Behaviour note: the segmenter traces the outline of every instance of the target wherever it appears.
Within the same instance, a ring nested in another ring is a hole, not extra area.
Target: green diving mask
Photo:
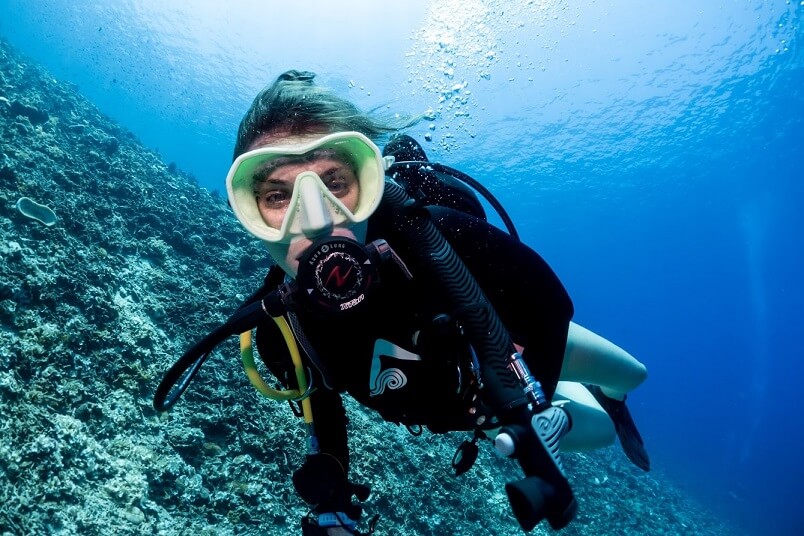
[[[363,134],[356,132],[342,132],[324,136],[308,143],[262,147],[240,155],[231,166],[226,181],[229,202],[239,220],[249,232],[268,243],[288,244],[298,237],[314,238],[328,233],[335,227],[350,227],[366,221],[380,204],[384,188],[385,170],[394,162],[392,157],[384,158],[376,145]],[[276,216],[275,221],[267,221],[260,210],[261,206]],[[346,205],[345,193],[352,192]],[[354,199],[353,187],[358,190]]]

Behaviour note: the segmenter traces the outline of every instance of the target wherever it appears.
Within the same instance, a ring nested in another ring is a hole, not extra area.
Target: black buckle
[[[474,433],[474,438],[470,441],[465,441],[459,446],[454,455],[452,461],[452,467],[455,471],[455,477],[459,476],[465,473],[473,466],[477,459],[479,451],[479,447],[477,446],[477,442],[482,439],[489,439],[483,431],[476,429]]]

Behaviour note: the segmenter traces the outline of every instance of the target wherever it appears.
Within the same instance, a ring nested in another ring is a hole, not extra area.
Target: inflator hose
[[[508,494],[516,517],[525,530],[531,530],[539,520],[546,518],[555,529],[565,526],[574,516],[576,503],[568,481],[542,444],[537,439],[530,425],[531,416],[551,407],[541,392],[541,404],[531,409],[521,383],[510,367],[512,354],[516,351],[508,332],[486,296],[466,266],[431,220],[427,211],[410,198],[405,190],[394,182],[386,181],[382,204],[388,205],[391,222],[408,241],[407,248],[426,269],[421,276],[431,278],[432,288],[442,289],[445,297],[479,358],[484,400],[490,405],[504,425],[513,425],[522,430],[520,447],[516,456],[527,478],[508,485],[516,491]]]
[[[528,404],[527,399],[517,378],[509,369],[510,357],[515,350],[507,330],[470,272],[431,220],[426,210],[412,210],[408,207],[412,201],[404,189],[391,181],[386,181],[382,204],[390,205],[389,211],[395,227],[405,231],[401,234],[408,238],[410,253],[419,256],[421,265],[429,267],[426,274],[432,278],[434,288],[441,288],[445,297],[450,301],[454,316],[458,319],[480,359],[481,373],[484,383],[488,388],[489,404],[503,416],[514,408]]]

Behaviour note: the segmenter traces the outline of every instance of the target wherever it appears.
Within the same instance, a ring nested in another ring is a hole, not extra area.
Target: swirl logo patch
[[[398,389],[404,387],[407,383],[407,378],[401,370],[395,368],[382,371],[376,379],[375,377],[374,384],[370,392],[370,396],[376,396],[382,394],[387,389]]]
[[[379,339],[375,341],[369,385],[370,389],[370,396],[378,396],[383,394],[386,389],[392,390],[401,389],[407,384],[408,380],[403,371],[395,367],[382,370],[382,358],[393,359],[405,361],[421,361],[420,356],[390,342],[383,339]]]

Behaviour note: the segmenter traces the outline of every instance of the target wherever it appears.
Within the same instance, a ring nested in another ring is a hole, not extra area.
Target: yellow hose
[[[291,330],[284,316],[273,317],[286,343],[294,366],[299,389],[279,390],[269,387],[263,379],[256,367],[253,354],[251,330],[240,334],[240,347],[241,357],[246,374],[252,384],[261,394],[274,400],[285,401],[301,401],[305,422],[310,425],[313,421],[311,404],[309,398],[307,379],[298,346]]]

